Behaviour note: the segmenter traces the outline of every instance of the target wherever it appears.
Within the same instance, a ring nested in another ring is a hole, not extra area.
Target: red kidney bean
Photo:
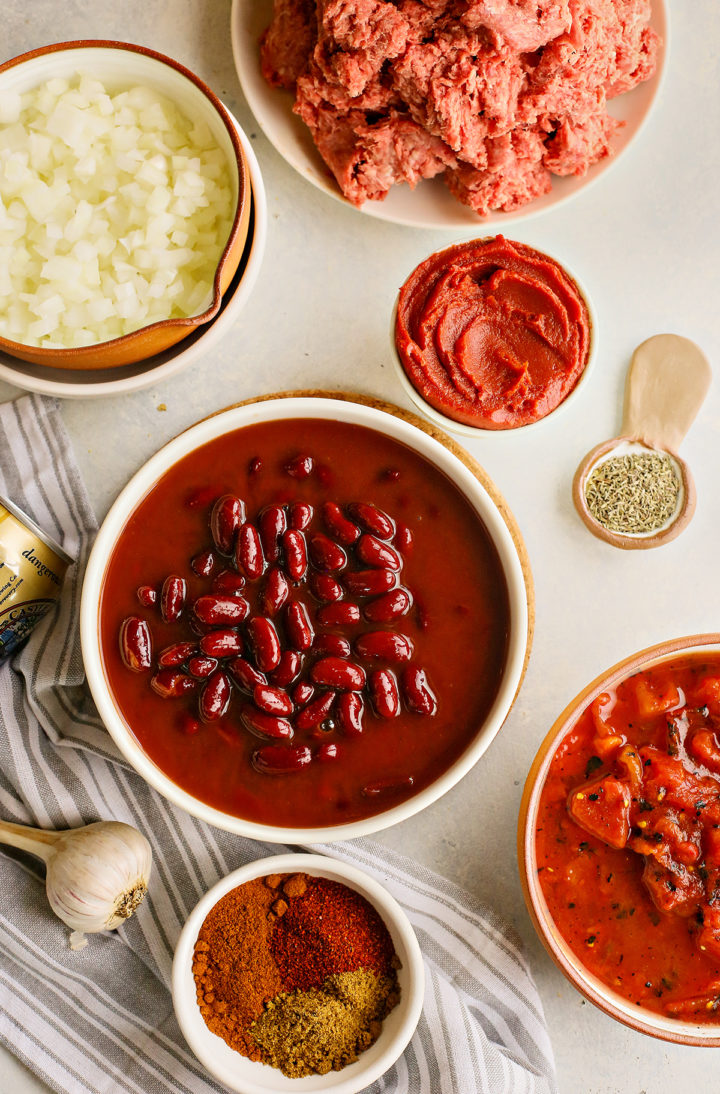
[[[299,454],[286,464],[284,469],[287,474],[296,479],[301,480],[306,478],[312,473],[313,467],[313,461],[312,457],[306,454]]]
[[[317,611],[316,616],[319,623],[323,625],[338,626],[358,624],[360,620],[360,608],[356,604],[348,602],[329,604],[322,607]]]
[[[295,726],[298,731],[306,731],[323,722],[329,715],[336,697],[335,691],[329,691],[321,694],[308,703],[295,717]]]
[[[286,608],[285,625],[287,635],[290,645],[300,652],[311,648],[314,637],[314,631],[305,605],[299,602],[293,602]]]
[[[269,562],[276,562],[280,556],[280,538],[287,528],[287,519],[285,511],[280,505],[269,505],[261,513],[258,521],[261,540],[265,558]]]
[[[226,629],[214,631],[202,637],[199,644],[203,654],[213,658],[223,658],[242,654],[244,650],[244,643],[240,634],[234,630]]]
[[[251,663],[242,657],[238,657],[229,663],[227,667],[231,675],[241,688],[251,693],[257,685],[266,685],[268,681],[265,674],[256,669]]]
[[[202,723],[196,718],[191,715],[187,712],[182,712],[178,720],[178,724],[179,728],[184,734],[189,736],[194,735],[199,732],[202,727]]]
[[[241,525],[237,538],[235,555],[235,559],[238,570],[246,576],[248,580],[255,580],[261,576],[265,568],[265,563],[260,536],[255,526],[247,522]]]
[[[362,667],[337,657],[330,656],[318,661],[313,666],[310,673],[313,683],[345,691],[360,691],[366,684],[366,674]]]
[[[215,558],[213,552],[209,549],[194,557],[191,561],[191,568],[196,575],[207,577],[211,574],[215,564]]]
[[[153,606],[157,602],[158,596],[157,590],[153,586],[147,585],[143,585],[138,587],[136,595],[139,602],[142,606],[147,607]]]
[[[388,540],[393,537],[395,530],[395,525],[392,519],[383,511],[373,504],[359,502],[351,504],[348,508],[351,516],[369,531],[381,539]]]
[[[153,645],[151,632],[149,626],[145,620],[139,617],[132,616],[125,619],[121,625],[119,635],[119,645],[121,657],[125,666],[135,672],[144,672],[150,669],[152,662]]]
[[[162,668],[150,679],[151,687],[161,698],[175,698],[193,691],[197,688],[197,681],[177,670],[172,668]]]
[[[382,473],[380,477],[386,481],[391,482],[395,482],[399,480],[400,476],[400,470],[393,468],[386,468]]]
[[[307,548],[305,538],[302,532],[294,529],[288,529],[281,538],[285,554],[285,561],[288,574],[293,581],[297,582],[301,581],[307,571]]]
[[[310,701],[315,693],[315,688],[309,682],[305,681],[298,684],[292,692],[292,699],[296,706],[301,707]]]
[[[342,599],[344,595],[344,591],[342,585],[334,578],[328,574],[312,571],[308,579],[309,586],[313,594],[319,601],[327,603],[335,602]]]
[[[332,502],[325,502],[322,508],[323,519],[330,533],[341,543],[348,546],[356,542],[360,534],[360,529],[344,515],[340,506]]]
[[[346,735],[353,736],[361,734],[363,729],[364,702],[362,696],[356,692],[345,692],[338,697],[336,708],[337,717]]]
[[[216,500],[210,516],[210,529],[213,540],[218,550],[226,555],[232,554],[237,533],[245,518],[245,506],[242,500],[232,494],[225,494]]]
[[[332,742],[327,742],[320,745],[316,750],[315,757],[321,762],[331,762],[337,759],[339,754],[338,745]]]
[[[190,675],[196,678],[202,679],[210,677],[218,667],[219,662],[217,658],[205,656],[195,656],[189,660],[187,668]]]
[[[334,572],[341,570],[347,565],[347,556],[345,550],[322,533],[314,533],[309,539],[309,551],[311,559],[317,568],[325,571]]]
[[[394,673],[385,669],[372,671],[369,677],[369,690],[375,711],[380,717],[388,719],[396,717],[400,710],[400,697],[397,683]]]
[[[248,474],[252,476],[257,475],[262,470],[263,464],[262,459],[258,456],[251,458],[248,464]]]
[[[371,659],[381,659],[394,662],[408,661],[412,658],[414,650],[411,640],[403,635],[387,631],[366,632],[355,640],[355,651],[361,657]]]
[[[202,690],[199,700],[199,708],[201,719],[205,721],[215,721],[224,716],[229,706],[231,695],[231,684],[228,675],[222,671],[217,671],[210,677]]]
[[[312,652],[317,654],[342,658],[346,658],[350,656],[351,650],[350,642],[342,636],[333,634],[322,634],[315,637],[312,648]]]
[[[171,623],[177,621],[181,616],[185,602],[187,588],[185,580],[181,577],[176,575],[169,575],[163,583],[160,596],[160,604],[162,617],[165,622]]]
[[[364,616],[370,622],[387,623],[403,616],[408,612],[412,602],[410,594],[406,589],[399,587],[367,603],[364,608]]]
[[[241,723],[245,730],[264,741],[274,741],[289,742],[294,735],[294,729],[292,725],[287,719],[274,715],[268,714],[248,705],[241,708]]]
[[[286,650],[282,653],[278,665],[270,675],[273,684],[282,688],[288,687],[298,676],[302,667],[302,657],[296,650]]]
[[[294,730],[290,721],[275,714],[270,714],[249,705],[244,705],[241,710],[241,719],[245,728],[257,736],[278,740],[290,740],[294,735]]]
[[[167,647],[161,651],[158,657],[158,664],[163,667],[176,667],[182,664],[197,652],[197,644],[190,642],[180,642]]]
[[[290,504],[288,512],[288,523],[290,528],[296,530],[303,531],[308,528],[313,518],[313,508],[309,503],[300,501]]]
[[[222,596],[214,594],[209,594],[200,597],[194,602],[193,609],[194,614],[201,623],[213,626],[223,626],[242,622],[247,616],[249,612],[249,604],[245,599],[239,596]]]
[[[256,770],[262,773],[270,775],[281,775],[294,773],[300,771],[312,761],[312,754],[310,748],[306,746],[294,746],[268,745],[256,750],[252,755],[251,761]]]
[[[289,715],[293,709],[293,703],[288,694],[283,689],[268,685],[257,685],[253,690],[253,701],[258,708],[266,713],[276,715]]]
[[[358,542],[356,550],[358,558],[369,566],[376,568],[397,571],[401,569],[402,563],[398,552],[391,546],[383,542],[371,534],[364,533]]]
[[[387,778],[374,781],[365,785],[362,789],[361,793],[366,797],[375,797],[410,790],[414,784],[414,780],[412,776],[400,776],[396,778]]]
[[[405,555],[410,554],[414,545],[414,537],[410,528],[404,524],[398,523],[394,539],[395,546]]]
[[[269,672],[278,667],[281,656],[281,646],[277,631],[272,621],[266,617],[256,616],[248,623],[247,630],[254,652],[257,666],[263,672]]]
[[[212,586],[213,592],[223,595],[240,595],[246,586],[246,579],[234,570],[223,570],[215,578]]]
[[[403,695],[409,708],[419,714],[424,715],[434,715],[437,710],[437,699],[429,684],[424,670],[412,664],[403,668],[400,679]]]
[[[396,573],[386,569],[372,569],[344,573],[343,580],[348,591],[353,595],[375,596],[387,592],[395,586],[397,579]]]
[[[277,567],[273,567],[268,573],[262,600],[262,606],[268,616],[275,616],[285,604],[290,593],[290,586],[284,573]]]

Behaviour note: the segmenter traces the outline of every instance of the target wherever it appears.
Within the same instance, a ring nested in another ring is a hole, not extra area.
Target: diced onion
[[[227,160],[204,121],[187,118],[168,98],[148,87],[136,86],[110,94],[98,79],[82,74],[73,79],[53,79],[22,95],[4,92],[0,100],[0,335],[26,345],[71,348],[107,341],[158,321],[201,314],[212,301],[215,271],[228,238],[234,213],[233,190]]]

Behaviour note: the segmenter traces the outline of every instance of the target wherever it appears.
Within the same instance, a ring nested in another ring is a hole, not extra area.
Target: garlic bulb
[[[147,839],[133,827],[124,823],[110,821],[93,823],[82,828],[58,832],[47,831],[0,821],[0,842],[25,850],[43,859],[47,864],[46,890],[52,911],[72,929],[71,946],[75,950],[87,944],[83,934],[116,928],[132,915],[145,896],[151,869],[152,853]]]

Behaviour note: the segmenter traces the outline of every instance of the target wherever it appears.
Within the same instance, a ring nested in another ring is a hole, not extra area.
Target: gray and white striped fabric
[[[58,611],[41,622],[24,648],[0,668],[0,816],[17,822],[62,829],[109,817],[131,823],[148,834],[154,849],[154,873],[148,898],[122,931],[95,936],[82,952],[69,951],[67,928],[52,916],[44,898],[42,870],[32,858],[10,850],[0,856],[0,1039],[53,1089],[71,1094],[163,1094],[169,1092],[204,1094],[218,1090],[188,1050],[175,1022],[168,985],[174,944],[190,908],[217,879],[239,865],[280,849],[217,831],[179,811],[150,789],[117,753],[84,687],[78,628],[81,578],[96,524],[55,402],[34,395],[0,406],[0,492],[13,499],[79,560],[70,570]],[[404,906],[416,931],[426,961],[427,987],[421,1023],[402,1059],[368,1090],[396,1094],[552,1094],[556,1090],[552,1053],[540,1001],[517,942],[505,926],[456,886],[369,841],[312,848],[356,864],[378,878]]]

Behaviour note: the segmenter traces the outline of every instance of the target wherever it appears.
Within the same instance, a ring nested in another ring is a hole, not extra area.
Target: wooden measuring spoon
[[[585,457],[578,468],[573,481],[573,501],[584,523],[594,535],[621,549],[645,549],[659,546],[675,538],[688,524],[694,512],[696,499],[694,482],[688,466],[676,453],[705,398],[711,381],[711,368],[703,352],[689,339],[671,333],[650,337],[635,350],[628,372],[621,435],[597,446]],[[586,481],[595,467],[609,457],[646,451],[669,455],[680,482],[680,496],[675,512],[665,525],[649,533],[620,533],[609,530],[592,515],[586,502]]]

